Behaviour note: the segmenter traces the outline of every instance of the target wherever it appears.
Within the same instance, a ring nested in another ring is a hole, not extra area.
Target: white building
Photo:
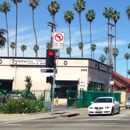
[[[109,82],[112,77],[113,70],[112,67],[108,66],[97,61],[92,59],[86,58],[60,58],[56,60],[57,67],[57,71],[55,81],[56,86],[55,87],[55,96],[61,98],[65,98],[66,96],[66,90],[78,90],[82,89],[87,90],[96,90],[94,91],[101,90],[108,90],[109,86]],[[1,57],[0,60],[0,89],[5,89],[9,91],[13,89],[14,90],[21,90],[25,89],[25,81],[24,81],[26,76],[30,76],[31,77],[33,86],[32,85],[31,91],[35,92],[37,96],[41,94],[44,90],[50,90],[52,86],[48,83],[46,83],[46,77],[52,75],[53,77],[53,73],[47,72],[46,64],[45,58],[17,57]]]

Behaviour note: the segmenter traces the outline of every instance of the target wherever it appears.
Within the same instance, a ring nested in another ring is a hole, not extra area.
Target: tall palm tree
[[[7,33],[7,30],[0,28],[0,49],[3,49],[5,45],[5,44],[7,41],[4,35]]]
[[[37,41],[37,37],[36,32],[34,18],[34,9],[36,9],[36,8],[39,4],[39,0],[29,0],[29,6],[33,7],[32,8],[32,16],[33,26],[35,38],[35,42],[37,46],[38,45]],[[38,57],[38,52],[36,50],[36,57]]]
[[[127,52],[124,56],[124,57],[126,60],[126,69],[127,67],[126,73],[128,70],[128,59],[130,58],[130,54],[128,53]],[[128,72],[127,74],[127,79],[128,77]]]
[[[94,52],[96,49],[96,44],[92,44],[91,47],[91,49],[93,53],[93,60],[94,58]]]
[[[55,25],[55,16],[57,12],[58,12],[60,8],[59,4],[55,1],[51,1],[51,2],[48,6],[47,8],[50,13],[50,14],[52,17],[53,22]],[[56,32],[56,27],[55,30]]]
[[[125,7],[128,8],[126,10],[126,14],[127,14],[129,21],[130,19],[130,6]]]
[[[116,24],[117,22],[120,18],[120,12],[118,12],[115,10],[114,9],[112,16],[112,18],[115,24],[115,49],[116,47]]]
[[[106,47],[105,46],[104,51],[106,55],[107,62],[108,62],[108,58],[107,54],[109,53],[109,49],[110,48]]]
[[[81,55],[83,59],[82,52],[84,45],[81,41],[78,45],[78,46],[81,51]]]
[[[72,49],[73,48],[69,47],[67,49],[66,47],[67,54],[70,55],[72,51]]]
[[[116,57],[118,56],[119,52],[118,48],[113,48],[113,54],[112,54],[114,57],[114,71],[116,71]]]
[[[4,13],[5,14],[6,24],[6,28],[7,32],[9,32],[8,29],[8,23],[7,14],[10,10],[11,5],[9,4],[11,3],[6,2],[2,2],[4,3],[0,4],[0,11]],[[9,58],[9,33],[7,33],[7,55]]]
[[[88,22],[89,20],[90,24],[90,45],[91,55],[91,59],[92,57],[92,50],[91,49],[92,41],[91,28],[91,24],[95,18],[95,14],[94,10],[88,10],[87,14],[86,12],[86,18]]]
[[[16,46],[15,42],[11,42],[10,45],[10,46],[12,49],[12,56],[14,56],[14,50]]]
[[[37,55],[37,51],[39,50],[39,46],[38,45],[34,45],[33,49],[36,55]]]
[[[103,55],[101,55],[99,59],[102,63],[104,63],[106,59],[107,58]]]
[[[109,46],[109,23],[110,23],[110,19],[112,18],[112,14],[113,14],[113,8],[110,7],[105,7],[105,11],[103,12],[103,14],[105,16],[105,18],[107,18],[108,19],[108,23],[107,23],[108,24],[108,48],[109,48],[109,50],[111,50]],[[112,53],[109,51],[109,63],[111,58],[110,58],[110,53]],[[110,63],[109,64],[110,64]]]
[[[24,52],[27,48],[27,46],[26,45],[22,45],[21,48],[21,49],[23,53],[23,58],[24,56]]]
[[[15,44],[15,57],[17,57],[17,32],[18,20],[18,3],[22,2],[22,0],[10,0],[13,1],[16,6],[16,29],[15,42],[16,46]]]
[[[79,20],[80,30],[81,40],[82,45],[83,44],[82,31],[81,18],[81,12],[85,10],[86,5],[86,1],[82,0],[77,0],[76,4],[74,4],[74,8],[77,12],[79,15]],[[82,59],[83,57],[83,46],[82,48]]]
[[[69,29],[69,35],[70,45],[70,49],[71,47],[71,31],[70,26],[71,22],[74,18],[74,15],[72,11],[66,11],[64,14],[64,18],[67,23],[68,23]],[[71,57],[71,52],[70,54],[70,59]]]

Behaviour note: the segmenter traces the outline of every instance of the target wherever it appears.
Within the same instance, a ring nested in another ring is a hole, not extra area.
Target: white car
[[[92,103],[88,108],[88,114],[89,116],[93,115],[102,114],[109,114],[114,115],[112,114],[120,113],[120,105],[118,101],[113,97],[99,97],[93,102]]]

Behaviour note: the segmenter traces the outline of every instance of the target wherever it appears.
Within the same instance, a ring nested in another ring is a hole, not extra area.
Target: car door
[[[117,114],[119,107],[119,102],[114,98],[115,111]]]

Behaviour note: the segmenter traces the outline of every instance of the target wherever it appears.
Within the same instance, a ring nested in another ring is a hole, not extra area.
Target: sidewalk
[[[0,122],[12,122],[23,121],[37,119],[51,119],[61,117],[67,117],[74,116],[83,115],[87,115],[87,108],[64,108],[66,109],[62,108],[58,108],[60,109],[55,108],[53,111],[53,115],[52,116],[51,111],[43,112],[28,114],[0,114]],[[126,104],[120,104],[121,108],[122,109],[125,105]]]

